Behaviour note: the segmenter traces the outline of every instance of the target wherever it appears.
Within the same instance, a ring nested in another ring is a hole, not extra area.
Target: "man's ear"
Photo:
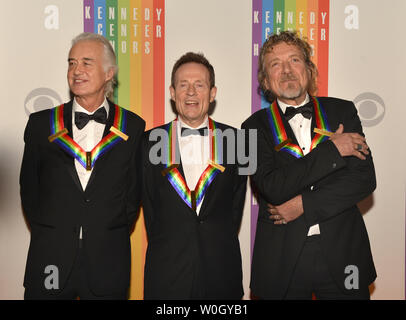
[[[107,82],[111,80],[112,78],[113,80],[114,74],[114,70],[111,66],[106,73],[105,83],[106,82]]]
[[[213,102],[216,96],[217,91],[217,87],[215,86],[211,88],[210,91],[210,103]]]
[[[266,90],[270,90],[269,81],[268,83],[268,79],[266,76],[264,80],[263,79],[263,84]]]
[[[308,67],[307,69],[309,78],[309,82],[312,78],[313,72],[312,68]]]
[[[174,102],[175,100],[175,90],[173,86],[172,85],[169,87],[171,98]]]

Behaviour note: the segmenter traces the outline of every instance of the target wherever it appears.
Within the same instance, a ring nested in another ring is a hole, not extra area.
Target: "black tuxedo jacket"
[[[130,265],[130,229],[137,215],[141,194],[141,148],[145,122],[138,116],[128,111],[127,118],[126,133],[129,137],[128,141],[121,140],[97,160],[86,188],[83,192],[74,164],[74,158],[54,142],[49,142],[47,137],[51,135],[50,126],[50,109],[30,114],[24,137],[25,147],[20,176],[22,206],[31,230],[31,238],[24,281],[24,286],[33,290],[45,290],[44,281],[48,274],[43,272],[48,265],[57,266],[59,273],[59,290],[51,290],[56,293],[63,289],[76,257],[78,248],[79,228],[83,225],[83,247],[85,258],[85,267],[90,289],[97,295],[106,295],[123,292],[129,287]],[[72,101],[64,105],[64,125],[72,138]],[[114,105],[109,101],[110,109],[104,133],[106,136],[113,123],[115,111]]]
[[[305,156],[298,159],[283,151],[274,151],[275,144],[272,136],[267,111],[263,109],[255,113],[242,124],[244,129],[258,129],[258,169],[252,177],[253,182],[259,193],[259,209],[251,272],[251,288],[254,294],[262,298],[281,299],[285,295],[295,266],[306,238],[309,227],[318,223],[320,227],[322,251],[327,260],[330,271],[337,284],[344,292],[351,294],[351,290],[345,289],[345,279],[350,275],[344,271],[347,266],[353,265],[357,267],[359,272],[359,286],[364,288],[374,281],[376,274],[367,233],[363,218],[356,204],[372,193],[376,186],[374,166],[370,154],[365,161],[354,157],[341,157],[335,145],[329,140],[323,142]],[[335,132],[341,122],[344,126],[344,131],[362,133],[362,127],[355,107],[352,102],[331,98],[319,98],[328,120],[331,131]],[[302,195],[304,214],[286,225],[274,225],[267,211],[267,202],[277,206],[300,194]],[[294,134],[279,107],[287,135],[297,144]],[[313,110],[312,131],[315,126],[315,118]]]
[[[246,176],[239,176],[237,170],[239,166],[227,158],[227,148],[233,143],[224,138],[223,153],[224,159],[222,164],[225,168],[224,172],[217,175],[206,191],[199,215],[188,206],[177,193],[170,183],[167,177],[160,173],[166,167],[162,164],[153,165],[148,157],[149,151],[156,142],[149,139],[151,131],[145,133],[143,188],[143,204],[145,221],[148,238],[144,279],[144,299],[239,299],[243,296],[241,258],[238,234],[241,221],[246,190]],[[216,127],[222,130],[229,129],[236,133],[236,129],[217,122]],[[178,169],[184,177],[181,163]],[[163,129],[166,125],[157,128]]]

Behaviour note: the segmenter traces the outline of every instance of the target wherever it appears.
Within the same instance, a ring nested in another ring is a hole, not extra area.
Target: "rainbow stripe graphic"
[[[147,129],[164,124],[165,86],[164,80],[165,54],[164,40],[165,36],[165,0],[83,0],[84,31],[96,33],[103,35],[110,41],[115,50],[119,69],[118,76],[119,85],[114,94],[114,102],[142,116],[147,124]]]
[[[50,120],[51,134],[54,134],[63,130],[64,129],[63,110],[64,106],[63,104],[51,110],[51,116]]]
[[[275,145],[279,145],[284,142],[286,142],[288,138],[276,100],[265,110],[267,110],[270,127],[275,144]],[[317,97],[311,97],[314,106],[315,116],[316,128],[326,131],[330,131],[326,115]],[[291,143],[287,143],[279,150],[287,152],[293,156],[299,158],[304,156],[302,149],[298,145]],[[312,139],[311,144],[310,151],[317,147],[318,144],[328,139],[328,136],[323,135],[316,133]]]
[[[200,177],[193,191],[189,187],[177,168],[172,166],[177,163],[176,151],[177,145],[177,119],[169,123],[166,129],[168,133],[168,140],[166,168],[171,168],[166,175],[169,181],[175,190],[185,203],[191,208],[195,210],[202,200],[207,189],[216,176],[222,171],[209,163],[207,167]],[[215,122],[209,117],[209,130],[210,152],[211,150],[210,158],[213,163],[218,164],[221,157],[220,153],[218,131],[217,132]]]
[[[315,112],[316,127],[323,130],[327,131],[331,131],[328,123],[326,114],[319,101],[316,97],[312,97],[314,102]],[[315,134],[314,139],[313,137],[310,149],[311,150],[312,150],[320,143],[328,139],[330,137],[323,135],[319,134]]]
[[[88,170],[91,170],[94,166],[97,159],[123,139],[115,133],[111,132],[106,136],[89,152],[87,152],[80,147],[69,135],[65,134],[59,135],[54,141],[67,152],[77,159],[82,166]],[[51,108],[50,119],[51,134],[54,135],[60,132],[64,129],[64,125],[63,114],[64,106],[63,104],[52,109]],[[123,133],[126,131],[126,111],[115,104],[115,116],[113,126]],[[88,163],[88,157],[90,161]]]
[[[165,0],[83,0],[83,11],[84,31],[96,33],[103,35],[111,42],[115,50],[119,69],[118,76],[119,85],[114,94],[114,102],[120,106],[139,114],[146,122],[146,130],[161,125],[165,122],[164,116],[165,111]],[[130,290],[130,299],[143,299],[143,281],[145,254],[147,245],[147,240],[142,211],[131,236],[132,258],[132,266]]]
[[[263,43],[271,33],[287,30],[296,30],[306,37],[313,48],[313,61],[319,69],[318,86],[318,96],[328,96],[328,70],[329,48],[329,38],[330,0],[252,0],[253,7],[252,26],[252,102],[251,109],[253,113],[263,108],[268,108],[269,103],[259,94],[257,76],[259,51]],[[258,212],[258,205],[255,198],[251,196],[251,254],[253,251],[253,246],[255,237]],[[321,127],[318,123],[316,127]]]
[[[288,139],[286,131],[284,127],[282,119],[278,109],[279,108],[275,100],[267,109],[270,126],[272,133],[273,138],[274,136],[275,146],[280,144]],[[285,151],[297,158],[303,157],[303,153],[300,147],[296,145],[291,143],[287,143],[281,150]]]

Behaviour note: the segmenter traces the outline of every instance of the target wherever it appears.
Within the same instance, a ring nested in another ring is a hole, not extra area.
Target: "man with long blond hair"
[[[311,60],[311,46],[295,32],[286,31],[269,37],[261,49],[259,59],[258,78],[263,94],[270,101],[270,106],[255,113],[243,123],[243,129],[258,129],[258,168],[252,179],[259,195],[259,210],[251,273],[251,288],[254,295],[264,299],[311,299],[314,294],[317,299],[369,299],[368,286],[377,278],[367,232],[361,213],[355,204],[372,193],[376,186],[375,173],[371,155],[362,131],[361,123],[353,103],[341,99],[316,96],[317,68]]]

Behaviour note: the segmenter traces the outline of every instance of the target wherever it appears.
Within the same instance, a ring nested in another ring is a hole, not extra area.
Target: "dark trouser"
[[[293,300],[311,300],[314,293],[316,299],[325,300],[366,300],[370,299],[370,296],[368,287],[351,290],[351,294],[345,294],[337,285],[331,275],[326,261],[322,253],[320,245],[320,235],[315,235],[307,238],[294,271],[288,291],[284,299]]]
[[[44,291],[30,290],[30,288],[26,288],[24,296],[24,300],[42,300],[46,299],[53,300],[71,300],[75,299],[86,300],[124,300],[128,299],[128,295],[127,291],[117,294],[102,296],[96,296],[89,288],[84,265],[84,251],[82,248],[82,243],[80,243],[80,248],[70,275],[65,286],[61,292],[57,294],[53,294],[49,291]]]

